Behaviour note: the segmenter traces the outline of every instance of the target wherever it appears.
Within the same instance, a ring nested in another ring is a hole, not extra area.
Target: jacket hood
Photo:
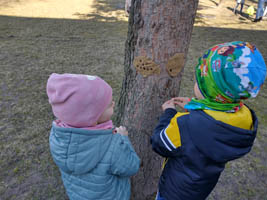
[[[202,111],[191,111],[192,115],[189,116],[190,118],[188,126],[190,130],[189,133],[194,144],[202,153],[211,159],[217,162],[226,162],[231,160],[236,159],[244,155],[250,151],[256,136],[258,121],[256,116],[254,112],[250,109],[252,115],[253,123],[253,129],[251,130],[242,129],[216,120],[204,112]],[[192,126],[192,124],[205,124],[205,126]]]
[[[96,167],[96,166],[106,153],[112,139],[112,129],[104,130],[89,130],[74,128],[66,128],[58,127],[53,124],[51,131],[49,142],[50,142],[50,148],[53,159],[60,169],[68,173],[79,174],[87,173]]]

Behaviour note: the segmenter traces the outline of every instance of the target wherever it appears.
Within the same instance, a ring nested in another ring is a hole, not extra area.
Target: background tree
[[[128,33],[125,52],[125,75],[120,96],[119,105],[116,122],[127,127],[134,147],[141,159],[141,167],[139,173],[132,179],[132,199],[137,200],[153,199],[156,193],[159,176],[161,169],[161,158],[151,151],[150,137],[161,113],[161,106],[164,101],[179,94],[180,83],[191,36],[198,3],[198,0],[132,0],[130,11]]]

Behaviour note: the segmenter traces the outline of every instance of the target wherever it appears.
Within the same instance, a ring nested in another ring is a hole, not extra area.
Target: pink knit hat
[[[60,120],[65,123],[69,125],[77,128],[94,126],[101,115],[107,107],[112,100],[112,88],[105,81],[100,78],[96,76],[83,75],[79,74],[58,74],[54,73],[50,75],[47,84],[47,93],[54,115]]]

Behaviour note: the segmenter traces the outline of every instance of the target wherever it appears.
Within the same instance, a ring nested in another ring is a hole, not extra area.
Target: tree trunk
[[[191,36],[193,25],[198,3],[198,0],[132,0],[129,20],[128,35],[126,43],[125,56],[125,75],[118,105],[117,124],[126,126],[129,132],[130,137],[134,147],[141,160],[141,165],[140,170],[137,175],[132,178],[132,199],[137,200],[151,200],[155,198],[159,177],[161,170],[162,159],[152,151],[150,143],[150,137],[162,111],[161,106],[165,101],[172,97],[178,96],[180,87],[180,83]]]

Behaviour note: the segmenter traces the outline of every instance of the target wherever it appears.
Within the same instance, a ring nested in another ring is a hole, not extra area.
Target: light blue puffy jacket
[[[127,136],[123,136],[119,134],[112,134],[112,130],[89,130],[74,128],[66,128],[58,127],[53,124],[50,135],[50,148],[53,159],[59,168],[62,176],[62,179],[68,195],[71,200],[126,200],[130,199],[130,176],[136,174],[139,168],[140,160],[133,148]]]

